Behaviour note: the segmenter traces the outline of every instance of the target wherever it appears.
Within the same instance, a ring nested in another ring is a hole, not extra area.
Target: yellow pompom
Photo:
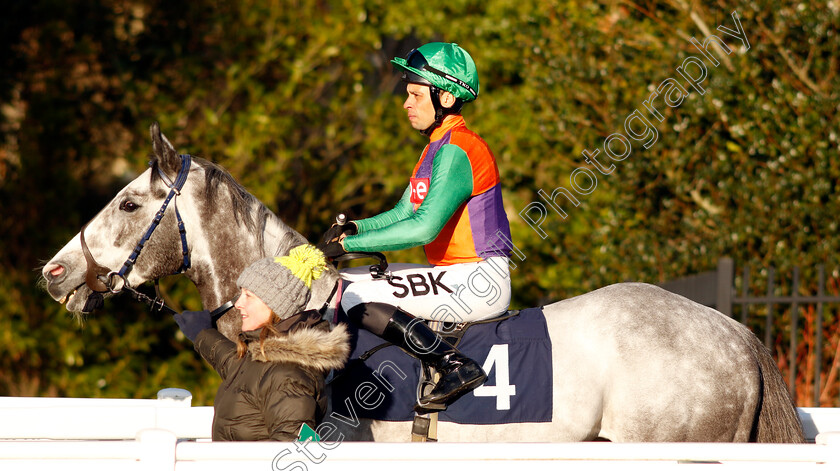
[[[299,279],[305,284],[307,288],[311,288],[312,281],[319,279],[326,268],[326,260],[323,253],[315,247],[308,244],[293,248],[290,252],[288,256],[279,257],[275,257],[275,262],[283,265],[289,269],[293,275]]]

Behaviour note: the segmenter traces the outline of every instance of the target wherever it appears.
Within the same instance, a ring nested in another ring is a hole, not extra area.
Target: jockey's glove
[[[338,257],[347,253],[347,252],[338,240],[327,243],[319,248],[324,254],[324,256],[330,259],[334,259]]]
[[[333,224],[325,233],[321,242],[316,247],[323,251],[323,248],[332,241],[336,241],[342,235],[355,235],[358,231],[356,224],[350,221],[342,225]]]
[[[199,332],[206,329],[213,328],[212,316],[210,311],[185,311],[179,314],[174,314],[173,317],[180,329],[187,338],[194,342]]]

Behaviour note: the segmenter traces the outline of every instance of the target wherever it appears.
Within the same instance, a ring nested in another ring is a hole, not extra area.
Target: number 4
[[[516,389],[515,385],[510,384],[508,344],[494,344],[491,349],[482,367],[485,372],[489,375],[495,364],[495,386],[489,386],[483,385],[473,391],[476,397],[496,397],[496,410],[510,410],[510,397],[516,395]]]

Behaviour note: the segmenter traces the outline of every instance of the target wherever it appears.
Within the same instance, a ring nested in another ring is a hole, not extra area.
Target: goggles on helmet
[[[421,74],[424,72],[433,74],[455,84],[460,86],[469,92],[473,97],[477,97],[478,93],[466,82],[445,72],[435,68],[429,65],[425,57],[416,49],[412,49],[406,57],[404,64],[400,64],[403,72],[401,79],[405,82],[423,84],[423,85],[436,86]]]

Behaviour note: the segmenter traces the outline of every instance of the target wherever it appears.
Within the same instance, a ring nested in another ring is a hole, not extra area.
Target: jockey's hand
[[[332,240],[340,236],[342,232],[343,226],[334,223],[324,234],[321,242],[316,246],[320,248],[328,243]]]
[[[330,259],[334,259],[338,257],[347,253],[342,244],[344,236],[343,234],[335,239],[325,244],[321,247],[319,247],[326,257]]]
[[[194,342],[199,332],[206,329],[213,328],[212,317],[210,311],[185,311],[179,314],[174,314],[173,317],[180,329],[188,339]]]
[[[331,242],[335,242],[342,236],[353,235],[357,234],[357,225],[351,221],[342,225],[334,224],[326,231],[321,242],[315,247],[323,251],[326,246]]]

